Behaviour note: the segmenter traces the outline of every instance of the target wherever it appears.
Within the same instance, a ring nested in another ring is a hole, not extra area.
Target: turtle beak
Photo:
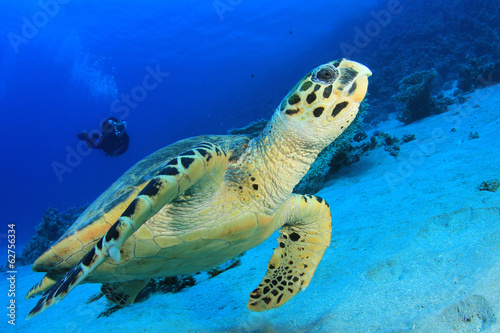
[[[340,64],[344,68],[349,69],[349,72],[356,72],[357,74],[353,80],[345,87],[346,95],[352,101],[357,103],[361,103],[366,95],[368,87],[368,77],[372,75],[370,69],[363,65],[353,61],[345,60]]]
[[[368,87],[368,75],[363,75],[355,80],[352,84],[349,90],[347,97],[352,100],[352,101],[357,103],[361,103],[366,95]]]

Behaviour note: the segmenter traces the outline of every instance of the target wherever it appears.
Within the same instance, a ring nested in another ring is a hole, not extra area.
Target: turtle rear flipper
[[[322,199],[316,196],[296,195],[288,199],[280,208],[277,217],[286,223],[280,230],[281,235],[277,238],[279,246],[275,249],[269,262],[266,274],[259,286],[252,292],[247,307],[253,311],[262,311],[279,307],[308,286],[323,255],[330,242],[331,230],[331,214],[328,204]]]
[[[30,289],[25,297],[27,300],[34,296],[43,292],[51,287],[58,281],[48,276],[50,274],[46,274],[40,282],[39,282]]]
[[[117,221],[87,254],[50,289],[45,293],[28,315],[27,320],[51,306],[59,302],[75,287],[83,281],[106,260],[110,257],[119,264],[121,258],[120,249],[124,242],[150,218],[156,214],[163,206],[173,200],[213,171],[222,170],[224,175],[228,162],[227,154],[216,144],[204,142],[194,148],[183,153],[169,161],[163,170],[153,177],[126,209]]]
[[[149,283],[150,279],[144,280],[135,280],[113,283],[109,283],[103,284],[101,288],[101,292],[105,295],[108,300],[117,305],[124,306],[128,305],[134,302],[139,292]]]

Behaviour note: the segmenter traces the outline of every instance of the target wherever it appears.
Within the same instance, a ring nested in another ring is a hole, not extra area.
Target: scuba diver
[[[101,134],[94,133],[90,136],[88,132],[85,131],[76,135],[78,138],[86,142],[88,147],[90,148],[102,150],[106,156],[117,156],[122,154],[128,149],[129,143],[129,135],[125,132],[126,122],[113,117],[111,117],[104,120],[101,127]]]

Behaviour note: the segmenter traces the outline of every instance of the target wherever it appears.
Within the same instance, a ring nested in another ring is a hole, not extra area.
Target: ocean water
[[[110,307],[103,300],[87,306],[84,301],[99,289],[97,285],[80,286],[59,304],[28,322],[24,318],[37,300],[23,301],[24,294],[43,276],[20,266],[17,278],[17,327],[4,326],[19,332],[35,329],[50,332],[85,331],[104,332],[116,327],[124,331],[223,332],[500,332],[499,247],[500,235],[499,192],[477,191],[482,181],[500,179],[498,137],[500,101],[500,8],[498,0],[470,1],[365,0],[354,3],[336,1],[195,0],[182,2],[166,1],[0,0],[0,127],[1,220],[0,245],[7,249],[8,224],[16,224],[16,254],[31,239],[47,207],[62,209],[89,204],[130,167],[149,154],[180,139],[205,134],[222,134],[262,118],[269,119],[281,100],[305,73],[322,63],[344,57],[361,62],[372,70],[364,128],[369,135],[382,131],[400,137],[414,134],[417,140],[401,145],[395,157],[382,147],[362,155],[360,161],[329,175],[321,194],[331,205],[335,224],[331,244],[308,289],[277,310],[250,315],[245,306],[249,292],[259,283],[275,243],[275,236],[243,257],[241,266],[178,294],[157,295],[103,318],[96,318]],[[429,89],[433,96],[449,96],[448,111],[407,125],[397,120],[402,108],[395,97],[405,76],[435,68],[436,75]],[[75,137],[78,132],[98,129],[102,120],[111,116],[126,120],[131,145],[126,153],[115,158],[88,149]],[[4,280],[0,286],[6,290],[10,287]]]
[[[19,231],[18,240],[21,244],[31,237],[46,208],[76,206],[89,203],[133,164],[150,153],[180,139],[201,134],[225,134],[228,129],[245,126],[251,121],[270,116],[283,97],[302,75],[319,64],[331,60],[338,37],[333,30],[337,22],[369,5],[372,1],[361,2],[354,8],[341,2],[320,1],[306,6],[297,2],[234,1],[232,6],[227,2],[207,1],[167,2],[153,1],[24,1],[1,1],[1,11],[0,96],[1,100],[0,125],[4,137],[0,142],[4,162],[0,164],[4,188],[10,190],[1,192],[2,221],[17,223]],[[124,119],[131,139],[129,152],[116,158],[105,157],[97,151],[90,153],[81,149],[75,135],[81,131],[98,129],[102,120],[111,115]],[[149,73],[148,68],[163,75],[155,88],[144,93],[143,80]],[[126,98],[132,94],[137,98],[128,104]]]

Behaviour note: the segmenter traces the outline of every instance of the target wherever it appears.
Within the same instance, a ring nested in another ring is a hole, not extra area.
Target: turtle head
[[[370,69],[356,62],[342,59],[324,64],[316,68],[305,76],[289,93],[282,101],[274,116],[276,121],[282,124],[286,133],[290,133],[296,138],[310,144],[316,143],[320,146],[326,146],[341,134],[351,123],[357,115],[359,106],[366,94],[368,85],[368,78],[371,74]]]

